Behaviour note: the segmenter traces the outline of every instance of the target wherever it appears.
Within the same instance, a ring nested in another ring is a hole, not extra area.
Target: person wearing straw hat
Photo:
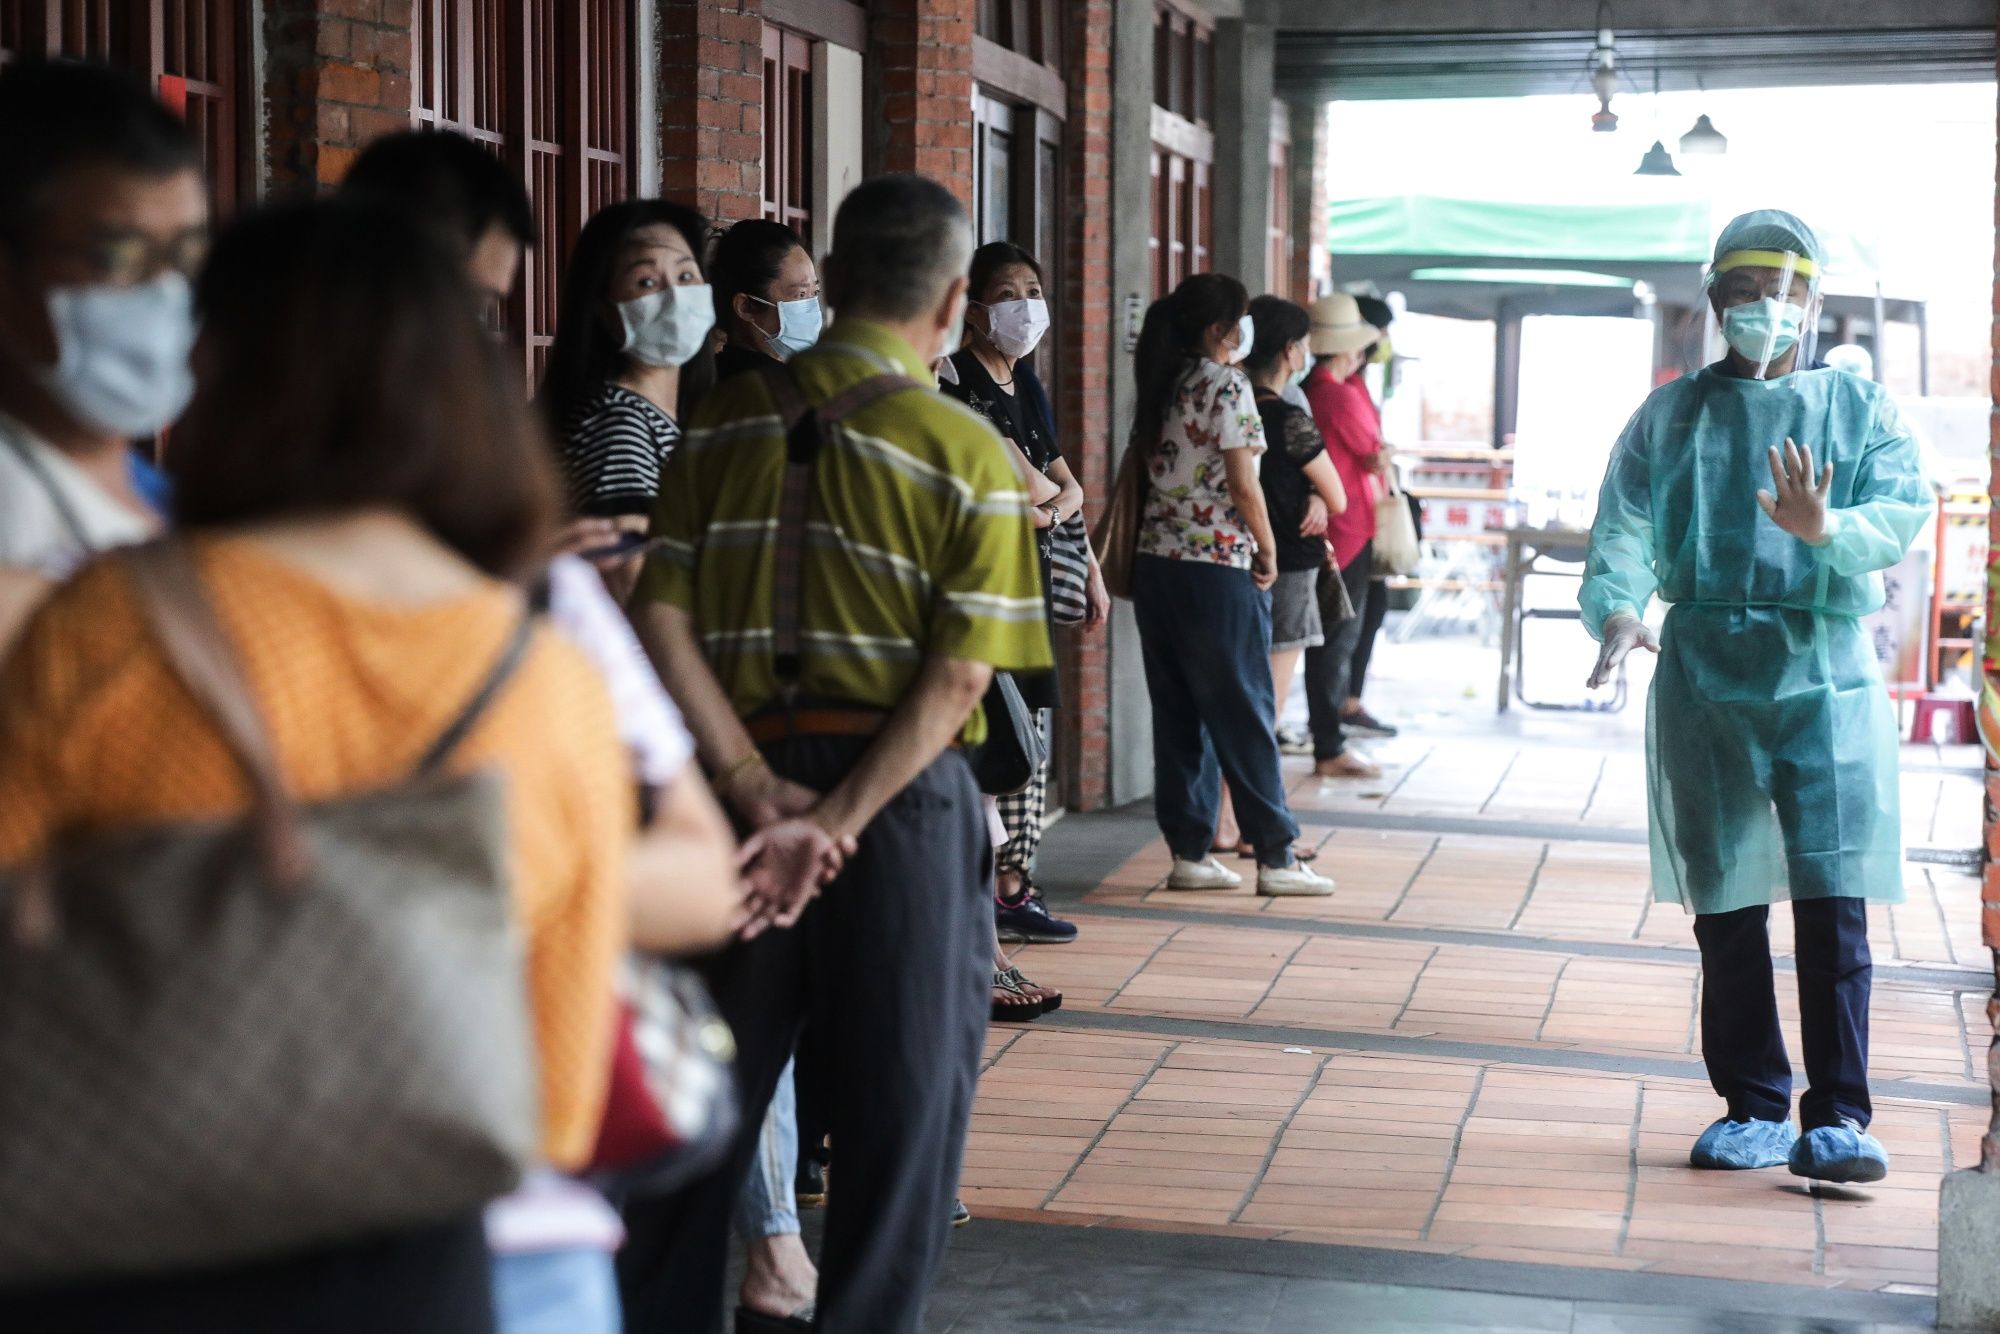
[[[1366,603],[1371,574],[1376,502],[1375,480],[1387,467],[1377,416],[1360,374],[1370,349],[1382,334],[1364,319],[1355,296],[1338,292],[1311,303],[1308,346],[1316,361],[1302,388],[1348,499],[1346,511],[1331,518],[1328,529],[1333,564],[1321,575],[1322,580],[1340,579],[1350,605],[1358,608]],[[1305,652],[1305,683],[1316,773],[1325,778],[1373,779],[1381,770],[1354,746],[1341,712],[1348,695],[1354,654],[1364,620],[1358,615],[1326,628],[1325,643]]]

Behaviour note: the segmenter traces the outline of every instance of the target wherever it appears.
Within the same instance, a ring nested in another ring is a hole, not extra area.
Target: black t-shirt
[[[660,470],[680,439],[680,429],[672,417],[637,392],[607,381],[570,412],[560,453],[572,509],[580,515],[603,516],[650,514],[659,488]]]
[[[1052,433],[1024,392],[1018,378],[1025,365],[1017,363],[1017,382],[1012,393],[1000,388],[972,350],[963,348],[950,359],[958,377],[957,383],[940,383],[940,391],[964,403],[989,421],[1000,435],[1016,444],[1034,467],[1045,474],[1060,455]],[[1060,701],[1054,673],[1016,677],[1025,702],[1031,708],[1056,708]],[[1045,603],[1051,594],[1051,529],[1039,528],[1035,532]]]
[[[1299,530],[1315,488],[1302,470],[1325,451],[1325,444],[1309,412],[1261,388],[1256,396],[1267,447],[1260,465],[1259,475],[1275,539],[1277,568],[1282,572],[1320,569],[1325,563],[1326,542],[1322,536],[1301,536]]]

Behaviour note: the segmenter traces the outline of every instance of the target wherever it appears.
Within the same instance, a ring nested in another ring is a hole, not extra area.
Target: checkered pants
[[[1020,793],[996,798],[997,805],[1008,835],[1008,842],[998,851],[996,865],[998,870],[1027,875],[1032,869],[1042,836],[1046,807],[1048,768],[1046,763],[1037,770],[1029,785]],[[1046,744],[1049,731],[1049,710],[1037,710],[1036,726]]]

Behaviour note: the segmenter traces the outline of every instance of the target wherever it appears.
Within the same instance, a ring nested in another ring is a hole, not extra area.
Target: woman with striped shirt
[[[579,236],[565,279],[559,320],[539,399],[559,447],[572,510],[579,515],[630,519],[635,531],[643,531],[658,491],[661,466],[680,439],[679,417],[714,380],[710,337],[715,312],[699,255],[708,227],[697,211],[671,201],[648,199],[616,203],[594,214]]]

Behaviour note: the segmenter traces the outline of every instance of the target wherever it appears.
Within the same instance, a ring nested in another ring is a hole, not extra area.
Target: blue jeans
[[[619,1334],[621,1318],[613,1255],[605,1250],[585,1248],[568,1250],[494,1254],[491,1265],[496,1334]]]
[[[1246,571],[1207,562],[1140,555],[1133,562],[1132,592],[1150,698],[1153,733],[1156,820],[1175,857],[1196,862],[1208,856],[1216,830],[1222,776],[1228,779],[1239,825],[1264,866],[1287,867],[1298,828],[1287,806],[1274,727],[1275,707],[1269,661],[1271,600]]]
[[[780,1075],[757,1143],[756,1152],[738,1198],[734,1218],[736,1233],[746,1243],[781,1234],[800,1234],[801,1226],[795,1203],[795,1182],[798,1160],[798,1135],[794,1061],[789,1061]]]

